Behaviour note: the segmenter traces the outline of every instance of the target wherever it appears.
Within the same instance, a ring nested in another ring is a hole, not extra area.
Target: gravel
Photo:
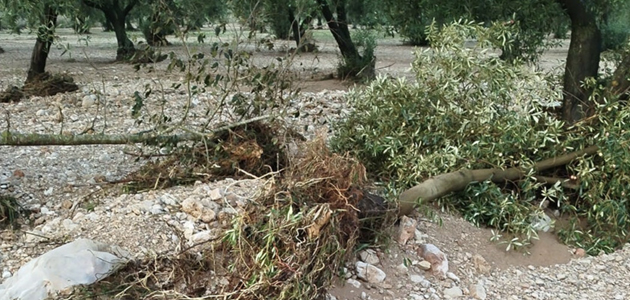
[[[0,147],[0,193],[16,196],[22,204],[32,211],[32,225],[25,225],[21,231],[5,231],[0,234],[0,269],[5,279],[27,261],[53,248],[61,242],[83,237],[119,245],[140,257],[154,253],[176,253],[184,246],[215,238],[228,228],[230,218],[251,201],[266,182],[260,179],[238,180],[231,179],[129,195],[109,191],[100,186],[105,181],[120,179],[140,167],[145,162],[125,153],[140,150],[134,145],[115,145],[111,146],[74,146]],[[345,299],[629,299],[630,246],[611,254],[574,259],[568,264],[540,267],[513,267],[505,270],[479,271],[477,255],[465,256],[445,279],[437,279],[420,268],[421,261],[411,248],[393,244],[387,255],[381,252],[364,254],[364,259],[376,264],[384,272],[370,282],[361,281],[356,275],[343,280],[349,283],[331,293],[328,298]],[[16,104],[0,104],[0,112],[9,116],[10,123],[0,120],[0,127],[24,132],[47,133],[80,133],[89,129],[110,134],[137,132],[151,128],[147,123],[138,124],[128,110],[132,105],[131,95],[149,81],[134,82],[130,80],[119,79],[113,82],[106,82],[102,90],[86,89],[70,94],[44,98],[35,97]],[[291,99],[288,122],[309,139],[320,130],[326,130],[331,119],[347,113],[350,109],[342,101],[343,91],[324,91],[317,93],[303,93],[299,98]],[[165,112],[175,119],[181,118],[187,98],[177,92],[166,90]],[[207,121],[203,116],[203,105],[199,104],[191,109],[186,125],[193,126]],[[156,97],[147,100],[143,116],[148,119],[161,101]],[[212,98],[199,97],[197,103],[213,102]],[[216,121],[229,121],[232,116],[228,114]],[[416,233],[414,240],[427,238],[421,233]],[[403,256],[415,264],[404,266]],[[450,256],[455,249],[441,249]],[[356,271],[353,263],[348,265],[351,273]],[[146,150],[158,151],[147,146]]]

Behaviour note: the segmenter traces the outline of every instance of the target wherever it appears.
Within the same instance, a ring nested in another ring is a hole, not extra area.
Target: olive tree
[[[116,60],[127,60],[132,58],[136,51],[134,44],[128,37],[126,29],[126,20],[131,10],[139,4],[140,0],[82,0],[85,5],[102,11],[106,19],[112,26],[116,36],[117,42]]]
[[[63,12],[70,12],[72,8],[72,2],[64,0],[47,0],[45,1],[6,1],[2,2],[5,14],[9,15],[10,25],[14,27],[18,26],[17,20],[19,16],[27,16],[26,20],[31,28],[33,28],[37,36],[30,60],[25,82],[23,89],[28,89],[30,94],[38,94],[51,95],[59,92],[72,91],[79,88],[72,82],[71,78],[61,77],[57,78],[47,73],[46,68],[48,57],[52,43],[54,42],[58,16]]]

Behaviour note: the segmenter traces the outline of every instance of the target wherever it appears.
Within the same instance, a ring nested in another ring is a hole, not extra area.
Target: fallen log
[[[497,183],[509,181],[513,181],[521,179],[533,169],[534,173],[567,164],[577,158],[586,155],[593,155],[599,150],[598,146],[591,146],[582,150],[547,159],[536,163],[531,169],[519,167],[504,169],[499,168],[471,170],[465,169],[432,177],[413,187],[405,191],[399,195],[399,216],[406,215],[412,213],[419,199],[426,201],[432,201],[453,192],[463,190],[469,184],[475,182],[482,182],[488,180]]]
[[[6,130],[0,133],[0,146],[65,146],[88,145],[105,145],[128,144],[143,144],[156,145],[168,143],[174,144],[187,141],[201,141],[205,139],[209,139],[216,134],[222,131],[228,130],[233,128],[269,118],[269,116],[261,116],[220,127],[204,133],[186,133],[171,135],[163,135],[151,133],[121,134],[53,134],[19,133]]]

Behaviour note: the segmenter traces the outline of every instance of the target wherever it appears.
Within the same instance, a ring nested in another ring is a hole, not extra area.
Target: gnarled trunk
[[[54,30],[57,21],[58,13],[52,6],[46,5],[43,12],[45,12],[43,26],[38,30],[36,42],[31,57],[30,64],[27,75],[26,82],[34,82],[44,74],[50,47],[53,41]]]
[[[122,8],[120,3],[122,0],[103,1],[89,0],[83,0],[86,5],[101,10],[104,14],[107,22],[111,24],[115,33],[118,45],[116,59],[119,60],[127,60],[132,58],[135,53],[135,48],[133,42],[128,37],[126,31],[126,17],[133,8],[140,0],[130,0],[124,8]]]
[[[593,104],[589,99],[590,91],[582,87],[584,80],[589,77],[597,77],[600,58],[602,38],[600,30],[597,24],[595,16],[581,0],[558,0],[569,16],[571,20],[571,41],[565,69],[564,82],[564,96],[562,110],[562,119],[569,124],[575,123],[588,115],[592,112]]]
[[[329,29],[337,43],[344,61],[344,68],[339,69],[342,77],[373,77],[374,73],[374,61],[365,62],[365,58],[361,56],[357,48],[353,42],[349,31],[345,6],[345,0],[341,0],[337,2],[335,7],[336,17],[329,5],[327,0],[316,0],[320,6],[322,14],[327,22]]]

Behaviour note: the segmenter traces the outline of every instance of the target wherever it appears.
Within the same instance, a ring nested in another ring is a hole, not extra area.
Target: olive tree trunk
[[[126,28],[126,19],[130,11],[138,4],[139,0],[128,0],[126,7],[121,5],[124,0],[99,1],[95,0],[83,0],[86,5],[101,10],[104,14],[107,22],[111,24],[115,33],[118,45],[116,59],[119,60],[127,60],[132,58],[135,53],[135,48],[133,43],[127,35]]]
[[[54,31],[57,22],[58,12],[50,5],[45,5],[44,12],[45,13],[42,27],[38,30],[36,42],[32,52],[29,69],[27,74],[26,83],[34,82],[40,79],[44,75],[48,56],[53,39]]]
[[[600,58],[602,38],[595,16],[582,0],[557,0],[562,6],[567,13],[571,20],[571,40],[565,68],[564,81],[564,96],[562,108],[562,119],[569,124],[573,124],[592,113],[592,109],[595,105],[589,99],[590,91],[582,87],[584,80],[589,77],[597,77]]]

